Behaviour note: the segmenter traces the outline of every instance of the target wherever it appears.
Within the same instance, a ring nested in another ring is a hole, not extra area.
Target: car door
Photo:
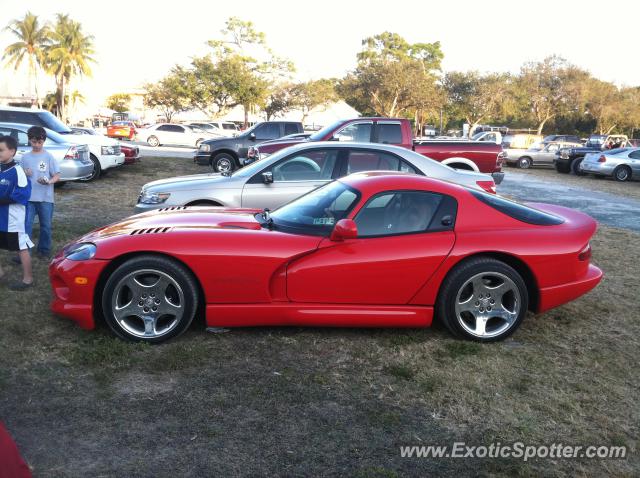
[[[160,144],[164,145],[173,144],[175,140],[174,136],[175,132],[172,125],[168,124],[159,125],[155,130],[149,130],[149,137],[154,135],[158,137]]]
[[[358,238],[337,242],[325,238],[317,250],[294,261],[287,267],[287,294],[290,301],[306,303],[396,305],[407,304],[433,274],[449,254],[455,242],[454,227],[457,204],[454,198],[424,191],[388,191],[374,196],[356,214],[354,219],[358,229]]]
[[[325,184],[333,179],[339,156],[344,153],[338,148],[317,148],[297,152],[287,156],[278,162],[266,167],[252,177],[245,183],[242,193],[242,207],[274,209],[316,188]],[[272,182],[265,182],[265,175],[270,175]]]
[[[545,146],[536,156],[534,160],[534,164],[552,165],[557,152],[559,149],[559,144],[555,143],[552,143]]]
[[[632,178],[637,179],[640,175],[640,150],[634,150],[629,152],[628,156],[629,160],[629,165],[632,170]]]
[[[366,171],[400,171],[417,173],[416,169],[395,155],[387,152],[372,149],[356,148],[345,148],[347,153],[340,170],[340,177],[359,172]]]
[[[373,141],[373,121],[364,121],[362,122],[357,122],[351,123],[333,134],[332,140],[336,141],[357,142],[361,142],[368,143]]]

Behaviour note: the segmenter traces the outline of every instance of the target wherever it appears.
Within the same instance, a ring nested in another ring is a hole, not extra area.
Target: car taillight
[[[592,255],[592,250],[589,242],[579,253],[578,258],[581,261],[589,261]]]
[[[606,162],[606,158],[605,155],[601,155],[598,160],[599,163],[603,163]]]
[[[495,183],[492,179],[491,181],[476,181],[476,184],[485,191],[494,194],[496,194],[496,187]]]
[[[71,146],[64,157],[65,160],[76,160],[80,158],[79,152],[75,146]]]

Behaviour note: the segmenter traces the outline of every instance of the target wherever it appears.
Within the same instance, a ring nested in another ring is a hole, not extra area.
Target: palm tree
[[[5,29],[13,34],[19,40],[6,47],[2,59],[6,58],[9,65],[12,65],[16,71],[20,66],[25,57],[27,57],[29,68],[29,94],[31,94],[32,84],[35,85],[35,94],[37,103],[39,107],[41,106],[38,92],[37,81],[37,72],[39,67],[43,65],[45,57],[44,50],[49,41],[49,28],[46,24],[41,26],[38,21],[38,17],[30,12],[27,12],[22,20],[18,19],[11,21]]]
[[[91,70],[88,63],[94,62],[93,36],[84,34],[80,23],[70,19],[68,15],[57,14],[56,23],[51,33],[51,43],[46,47],[47,56],[46,60],[48,72],[54,75],[56,80],[57,109],[62,121],[66,122],[66,110],[67,96],[65,90],[74,75],[91,76]]]

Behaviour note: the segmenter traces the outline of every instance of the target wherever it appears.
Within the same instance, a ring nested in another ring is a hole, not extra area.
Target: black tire
[[[573,174],[577,176],[585,176],[588,174],[580,170],[580,165],[582,162],[584,158],[583,157],[579,157],[572,160],[570,167]]]
[[[152,147],[156,147],[160,146],[160,144],[159,140],[156,136],[152,135],[147,138],[147,144]]]
[[[95,155],[91,154],[90,153],[90,158],[94,165],[94,168],[92,173],[89,177],[82,179],[78,180],[85,182],[92,181],[100,177],[102,173],[102,169],[100,163],[98,159]]]
[[[613,172],[613,177],[616,181],[623,182],[627,181],[631,178],[632,174],[632,173],[631,169],[627,166],[621,165],[615,168]]]
[[[235,158],[231,155],[227,153],[218,153],[213,159],[211,163],[212,169],[216,172],[233,172],[236,168],[236,163]]]
[[[520,169],[529,169],[532,165],[532,159],[529,157],[520,157],[517,164]]]
[[[558,173],[567,174],[570,172],[570,168],[567,164],[563,162],[564,163],[559,162],[555,162],[555,166],[556,170]]]
[[[160,343],[180,335],[189,327],[196,313],[198,301],[198,285],[192,273],[179,263],[163,256],[143,255],[128,260],[118,267],[109,277],[102,292],[101,302],[106,323],[117,336],[128,341],[154,343]],[[146,333],[146,324],[153,322],[152,330]],[[162,314],[161,309],[168,308],[172,314]],[[132,314],[127,314],[126,307],[131,307]],[[116,318],[118,303],[122,305]],[[140,315],[145,316],[148,320],[143,320]],[[127,284],[134,284],[130,288]]]
[[[440,290],[436,304],[436,315],[453,335],[469,340],[481,342],[492,342],[502,340],[512,334],[520,325],[526,314],[528,306],[528,292],[525,282],[515,269],[501,261],[486,257],[478,257],[460,263],[449,272]],[[468,281],[479,277],[483,288],[490,291],[495,289],[501,282],[510,290],[499,297],[491,292],[484,298],[475,298],[483,295]],[[471,320],[473,319],[476,331],[484,329],[486,334],[473,334]],[[456,306],[473,308],[473,312],[463,311],[456,311]],[[498,312],[510,315],[508,320],[497,317]],[[477,319],[474,314],[482,315],[489,319]],[[500,301],[501,310],[497,309],[496,300]],[[463,302],[459,302],[457,297],[468,298]],[[505,322],[500,327],[501,321]]]

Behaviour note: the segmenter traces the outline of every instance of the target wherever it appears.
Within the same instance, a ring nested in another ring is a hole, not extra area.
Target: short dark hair
[[[16,139],[10,136],[4,136],[0,135],[0,143],[2,143],[6,144],[7,148],[10,150],[16,151],[17,149],[17,143]]]
[[[33,126],[28,129],[27,134],[30,140],[32,138],[37,138],[46,139],[47,136],[44,128],[39,126]]]

